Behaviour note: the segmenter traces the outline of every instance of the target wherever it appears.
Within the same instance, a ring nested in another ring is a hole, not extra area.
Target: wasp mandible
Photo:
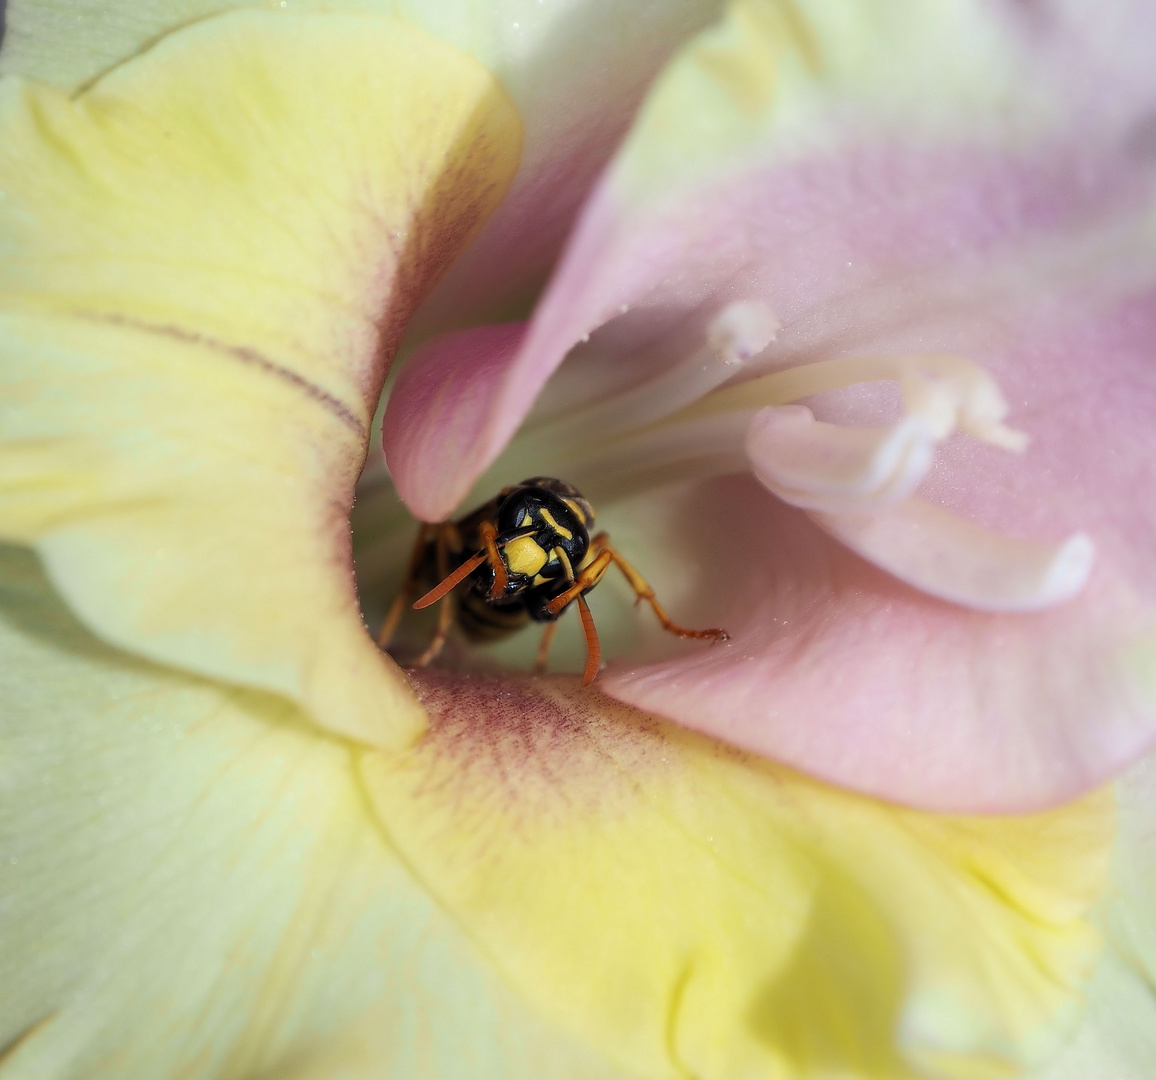
[[[459,520],[420,527],[404,582],[387,614],[376,640],[383,649],[388,645],[409,601],[422,585],[434,586],[412,604],[416,610],[441,602],[435,637],[411,666],[426,667],[442,651],[455,620],[469,640],[482,641],[505,637],[532,621],[546,623],[538,653],[536,669],[543,671],[559,617],[572,603],[578,607],[588,652],[582,684],[591,684],[598,672],[602,655],[598,635],[584,595],[600,581],[611,565],[618,566],[639,600],[649,603],[664,629],[683,638],[728,640],[722,629],[694,630],[673,623],[640,573],[610,545],[607,533],[590,534],[596,517],[591,504],[570,484],[553,478],[535,477],[503,489],[498,495]]]

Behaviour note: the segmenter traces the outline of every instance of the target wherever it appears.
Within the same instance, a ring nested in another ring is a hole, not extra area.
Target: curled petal
[[[815,520],[846,546],[921,591],[980,611],[1027,612],[1053,607],[1077,596],[1086,584],[1094,563],[1094,545],[1086,534],[1076,534],[1060,544],[1046,544],[1014,539],[974,524],[924,500],[912,498],[899,505],[871,513],[815,513]]]
[[[402,675],[371,643],[360,618],[349,551],[348,513],[386,365],[413,304],[499,199],[518,162],[519,119],[491,76],[470,58],[391,18],[238,12],[181,29],[71,97],[41,85],[8,78],[0,89],[0,231],[4,247],[0,270],[0,536],[37,545],[54,580],[89,625],[124,648],[191,670],[288,695],[335,732],[380,744],[405,742],[425,721]],[[332,101],[358,101],[357,109],[332,108]]]
[[[517,354],[524,332],[524,324],[503,324],[446,334],[426,344],[407,360],[387,403],[382,428],[384,453],[398,493],[414,515],[429,522],[443,520],[454,510],[463,495],[457,465],[468,448],[474,444],[511,357]]]
[[[815,511],[850,512],[892,504],[909,496],[922,481],[934,458],[935,435],[921,417],[908,417],[888,428],[850,427],[816,421],[810,409],[802,406],[780,406],[764,409],[753,420],[747,434],[746,448],[754,473],[770,491],[792,505]]]

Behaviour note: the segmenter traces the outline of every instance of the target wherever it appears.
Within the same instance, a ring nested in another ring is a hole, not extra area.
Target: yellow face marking
[[[514,539],[504,546],[505,561],[511,573],[533,576],[545,565],[549,557],[546,551],[530,535]]]
[[[566,497],[563,501],[572,511],[575,515],[584,525],[588,524],[587,519],[587,515],[579,503],[572,499]]]
[[[521,518],[518,523],[518,528],[526,527],[532,523],[532,518],[527,510],[523,509]]]
[[[543,508],[538,511],[542,517],[559,536],[566,539],[572,539],[573,535],[572,532],[558,525],[547,509]]]

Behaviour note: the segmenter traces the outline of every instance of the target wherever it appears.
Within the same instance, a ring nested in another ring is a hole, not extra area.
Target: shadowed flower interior
[[[734,381],[747,360],[755,367],[778,327],[769,308],[751,301],[730,304],[707,325],[702,346],[658,375],[606,399],[539,417],[532,413],[520,433],[474,487],[478,495],[519,474],[568,475],[598,502],[629,497],[642,489],[751,469],[764,486],[786,503],[810,511],[819,523],[853,550],[923,591],[979,610],[1030,611],[1071,600],[1085,585],[1094,559],[1091,539],[1080,533],[1057,545],[1018,541],[970,523],[912,497],[932,468],[936,446],[957,430],[1003,450],[1022,452],[1030,440],[1002,423],[1008,408],[994,380],[973,362],[952,355],[848,356]],[[512,326],[445,338],[408,361],[383,422],[386,456],[404,476],[406,502],[421,512],[436,488],[419,485],[424,472],[420,458],[434,440],[457,438],[453,417],[432,416],[413,402],[436,390],[441,409],[451,410],[458,367],[469,364],[469,383],[502,369],[523,335]],[[817,421],[811,409],[793,403],[835,390],[884,381],[897,383],[902,392],[903,416],[889,425],[869,427]],[[497,358],[476,356],[488,346],[501,350]],[[427,427],[415,432],[415,414]]]

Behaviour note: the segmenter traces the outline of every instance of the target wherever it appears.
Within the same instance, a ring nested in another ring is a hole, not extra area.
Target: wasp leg
[[[581,570],[570,587],[547,604],[545,610],[552,615],[557,615],[571,602],[598,583],[613,561],[613,557],[608,550],[604,550],[586,567]]]
[[[489,521],[485,521],[480,525],[479,534],[488,560],[493,571],[494,577],[489,596],[490,600],[496,600],[502,597],[508,585],[508,573],[505,561],[500,556],[496,542],[498,535],[495,525]]]
[[[650,605],[664,629],[681,637],[699,639],[728,640],[729,636],[724,630],[716,628],[699,630],[683,627],[673,622],[657,599],[653,590],[638,571],[609,544],[609,536],[605,533],[600,533],[592,539],[591,548],[600,551],[595,563],[607,555],[623,574],[634,591],[638,601],[645,601]]]
[[[579,592],[576,597],[587,645],[587,662],[582,681],[583,686],[590,685],[596,678],[600,667],[601,659],[601,647],[591,612],[583,595]]]
[[[446,644],[454,619],[454,600],[448,591],[440,600],[437,628],[434,636],[426,650],[408,666],[414,668],[421,668],[429,665],[440,653]],[[448,575],[449,551],[451,543],[460,551],[461,538],[456,526],[451,523],[445,523],[439,526],[435,542],[436,565],[439,578],[445,579]]]
[[[430,532],[431,527],[423,522],[419,527],[410,560],[405,575],[385,617],[376,638],[376,643],[383,650],[387,648],[408,605],[418,586],[418,578]]]
[[[556,552],[566,568],[566,572],[573,584],[545,607],[550,614],[557,615],[571,602],[577,602],[587,646],[587,662],[582,681],[583,686],[589,685],[597,676],[601,661],[601,647],[593,617],[583,595],[585,591],[597,584],[612,562],[612,558],[608,552],[603,551],[585,568],[575,576],[563,549],[557,548]],[[544,658],[540,649],[539,662]]]
[[[534,670],[538,673],[544,673],[546,670],[549,651],[558,627],[557,621],[546,623],[539,646]]]
[[[417,600],[412,606],[416,609],[425,609],[442,599],[484,562],[489,562],[494,572],[494,583],[491,588],[490,599],[497,599],[504,593],[508,583],[508,572],[504,561],[498,552],[497,531],[491,523],[483,523],[480,530],[484,548],[444,577],[439,584]],[[444,523],[440,528],[452,531],[456,553],[461,551],[461,537],[454,523]]]

